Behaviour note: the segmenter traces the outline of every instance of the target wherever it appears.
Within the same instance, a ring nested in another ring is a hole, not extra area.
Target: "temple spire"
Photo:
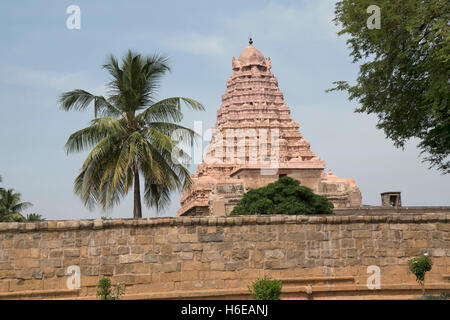
[[[353,179],[342,179],[332,174],[324,173],[325,163],[312,152],[309,143],[299,130],[299,124],[292,119],[289,108],[285,103],[276,78],[270,71],[272,61],[265,57],[254,45],[251,33],[248,38],[249,44],[241,53],[238,59],[233,57],[232,62],[233,73],[226,81],[226,91],[222,96],[222,104],[217,113],[217,119],[210,142],[195,173],[192,177],[192,187],[184,190],[180,202],[179,216],[227,216],[249,188],[256,189],[278,180],[279,176],[287,174],[301,181],[302,185],[311,189],[316,193],[328,197],[335,207],[361,206],[361,194]]]

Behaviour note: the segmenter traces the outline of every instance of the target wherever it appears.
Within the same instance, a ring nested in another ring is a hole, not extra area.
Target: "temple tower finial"
[[[251,34],[249,36],[249,45],[252,45],[253,44],[253,40]]]

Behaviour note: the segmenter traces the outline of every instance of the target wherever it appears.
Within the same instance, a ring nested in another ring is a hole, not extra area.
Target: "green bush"
[[[266,277],[262,278],[264,279],[259,279],[252,283],[252,285],[248,287],[250,293],[253,299],[258,300],[280,300],[281,291],[282,287],[282,281],[278,280],[271,280]]]
[[[33,213],[29,214],[28,214],[26,218],[26,221],[43,221],[46,219],[44,218],[43,218],[41,214]]]
[[[409,260],[408,261],[408,265],[410,270],[416,277],[416,281],[421,285],[422,289],[422,295],[426,294],[425,293],[424,285],[425,277],[426,272],[430,271],[432,267],[432,261],[430,257],[426,254],[419,258],[413,258]]]
[[[111,284],[111,282],[109,278],[103,278],[99,280],[97,293],[97,297],[100,297],[102,301],[103,300],[119,300],[120,296],[120,295],[124,294],[123,289],[120,285],[120,284],[116,286],[115,290],[115,294],[113,294],[113,290]]]
[[[277,214],[290,214],[294,215],[307,214],[333,214],[333,204],[324,197],[316,194],[310,189],[304,186],[300,186],[300,182],[287,176],[283,176],[277,181],[259,189],[252,189],[245,194],[238,205],[232,210],[231,215]]]
[[[425,273],[431,270],[432,266],[432,260],[427,256],[429,255],[424,255],[423,257],[410,259],[408,262],[408,265],[411,272],[416,276],[416,280],[419,284],[423,285],[425,278]]]

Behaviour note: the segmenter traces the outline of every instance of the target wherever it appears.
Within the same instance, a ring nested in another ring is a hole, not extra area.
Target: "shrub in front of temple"
[[[245,194],[239,204],[232,210],[231,215],[244,215],[267,214],[289,214],[293,215],[310,214],[333,214],[333,204],[324,197],[316,194],[309,188],[304,186],[300,186],[300,182],[287,176],[283,176],[277,181],[259,189],[252,189]]]

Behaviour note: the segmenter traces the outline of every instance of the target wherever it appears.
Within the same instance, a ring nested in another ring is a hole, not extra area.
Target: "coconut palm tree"
[[[13,189],[2,189],[0,192],[0,222],[5,222],[24,221],[26,220],[21,212],[26,209],[33,205],[29,202],[20,202],[21,198],[21,193],[15,193]]]
[[[172,155],[176,153],[179,159],[187,160],[187,155],[176,146],[181,142],[193,145],[195,138],[194,131],[179,124],[183,117],[181,110],[182,102],[194,110],[205,110],[200,103],[190,98],[175,97],[157,101],[156,94],[162,76],[170,70],[167,59],[163,56],[155,55],[146,57],[130,51],[124,56],[120,65],[117,59],[111,55],[104,67],[113,78],[108,84],[109,94],[107,98],[78,89],[62,94],[60,104],[63,110],[84,110],[93,103],[95,118],[89,126],[72,134],[66,144],[66,153],[79,152],[92,148],[75,180],[74,189],[89,209],[98,204],[103,210],[113,207],[129,192],[130,188],[134,187],[134,218],[142,218],[140,187],[140,175],[143,179],[145,204],[149,207],[155,206],[158,211],[169,203],[170,192],[190,186],[191,181],[189,171],[183,166],[182,161],[178,161]]]

